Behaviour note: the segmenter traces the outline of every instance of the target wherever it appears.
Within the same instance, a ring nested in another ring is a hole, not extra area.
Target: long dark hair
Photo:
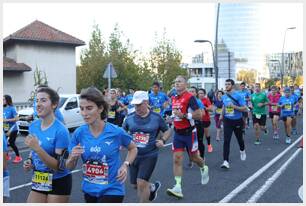
[[[81,90],[80,99],[85,99],[94,102],[98,107],[99,108],[103,107],[103,110],[101,114],[100,113],[102,121],[103,120],[107,118],[109,107],[108,103],[106,102],[102,93],[102,92],[95,87],[89,87],[85,89],[83,89]]]
[[[5,96],[4,94],[4,97],[6,101],[6,105],[12,106],[13,105],[12,98],[11,96],[6,94]]]

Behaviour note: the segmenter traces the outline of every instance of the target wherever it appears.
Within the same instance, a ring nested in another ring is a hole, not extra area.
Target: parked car
[[[69,130],[71,130],[78,127],[83,124],[84,124],[84,121],[80,113],[79,102],[79,95],[77,94],[60,94],[60,98],[58,107],[64,118],[64,122],[66,126]],[[19,121],[17,121],[17,125],[19,126],[19,131],[22,133],[28,133],[28,129],[30,124],[34,119],[34,111],[33,107],[28,107],[30,108],[23,109],[19,111],[18,110]]]

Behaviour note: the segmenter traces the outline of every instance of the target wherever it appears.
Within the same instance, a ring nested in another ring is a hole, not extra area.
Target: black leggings
[[[223,152],[223,156],[224,160],[229,161],[230,145],[232,134],[234,132],[240,148],[240,151],[243,151],[245,148],[243,137],[243,132],[242,134],[243,126],[243,120],[241,119],[235,120],[231,120],[224,118],[224,139]]]
[[[204,158],[205,147],[203,142],[204,134],[204,127],[203,122],[197,122],[196,125],[197,132],[198,142],[198,147],[200,154],[201,157]]]
[[[10,146],[11,146],[17,157],[18,155],[19,157],[19,152],[17,147],[15,143],[17,137],[18,131],[16,130],[17,131],[12,131],[9,136],[9,141],[8,141]]]
[[[118,195],[104,195],[100,197],[98,197],[92,196],[86,193],[85,192],[84,196],[86,203],[122,203],[124,198],[124,196]]]

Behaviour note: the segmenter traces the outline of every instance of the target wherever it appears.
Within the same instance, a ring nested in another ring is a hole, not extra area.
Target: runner
[[[154,82],[152,86],[152,90],[150,94],[149,95],[149,104],[154,112],[159,113],[162,117],[164,112],[164,111],[167,107],[169,103],[169,99],[166,94],[160,91],[160,85],[158,82]]]
[[[267,136],[268,132],[266,126],[266,105],[270,104],[269,103],[269,100],[264,92],[261,92],[261,88],[260,83],[256,83],[255,86],[255,91],[251,96],[251,102],[253,107],[252,114],[253,112],[252,118],[255,131],[255,140],[254,144],[257,145],[261,144],[260,135],[260,130],[264,131],[264,132]]]
[[[127,115],[130,114],[135,111],[135,109],[134,105],[131,104],[132,99],[134,94],[134,89],[130,88],[129,90],[129,94],[125,97],[124,104],[127,105]]]
[[[10,179],[7,160],[5,157],[8,155],[8,150],[7,139],[5,135],[3,133],[3,202],[5,203],[10,196],[10,191],[9,193],[10,185]]]
[[[222,121],[220,120],[220,116],[222,113],[223,102],[222,101],[222,97],[224,94],[224,92],[220,90],[217,93],[216,97],[214,101],[215,110],[214,111],[215,115],[214,115],[216,130],[217,130],[216,139],[218,141],[222,140],[221,139],[221,127]]]
[[[29,134],[25,139],[25,143],[31,150],[29,157],[24,163],[23,167],[27,171],[33,169],[32,184],[32,189],[27,200],[28,203],[64,203],[69,201],[69,196],[71,192],[72,180],[71,172],[63,166],[63,162],[66,157],[66,150],[69,144],[69,134],[68,130],[59,120],[55,118],[54,111],[59,103],[59,97],[55,90],[48,87],[43,87],[38,89],[37,94],[37,113],[40,119],[33,121],[29,128]]]
[[[83,174],[82,189],[86,203],[121,203],[123,200],[125,192],[124,187],[124,183],[127,177],[128,168],[135,158],[137,153],[136,145],[132,141],[132,137],[127,134],[123,129],[103,120],[107,117],[108,109],[108,104],[99,90],[94,87],[90,87],[82,90],[80,96],[80,106],[81,114],[86,123],[78,128],[73,134],[69,148],[69,156],[65,166],[71,170],[76,167],[78,159],[81,158],[83,165]],[[125,161],[121,163],[119,149],[121,145],[129,149]]]
[[[136,144],[138,149],[137,157],[130,167],[130,181],[133,186],[137,189],[139,200],[141,202],[145,202],[152,201],[156,198],[158,189],[160,188],[161,184],[158,180],[153,184],[149,182],[157,161],[159,148],[163,147],[165,143],[169,138],[171,134],[171,129],[169,129],[167,125],[160,115],[154,112],[149,110],[149,97],[147,92],[143,91],[136,91],[134,94],[133,99],[131,103],[135,105],[135,113],[128,116],[123,124],[123,128],[127,131],[133,136],[133,140]],[[158,135],[161,130],[163,133],[162,139],[157,139]]]
[[[271,119],[272,124],[274,133],[273,138],[274,139],[279,139],[279,135],[278,132],[279,128],[278,124],[280,113],[280,109],[278,106],[278,102],[281,96],[278,92],[277,94],[277,88],[276,86],[272,86],[271,89],[271,94],[270,92],[268,96],[269,102],[269,116]]]
[[[296,120],[299,108],[299,102],[301,95],[300,97],[300,92],[293,87],[295,86],[291,86],[290,88],[291,90],[291,94],[295,99],[294,111],[294,115],[292,119],[292,130],[291,134],[293,135],[297,135],[298,133],[297,134],[296,124]]]
[[[238,92],[233,90],[235,83],[232,79],[226,79],[225,84],[226,93],[222,97],[223,104],[223,108],[222,115],[220,115],[220,119],[223,119],[224,129],[224,134],[223,157],[224,161],[220,168],[230,169],[229,163],[230,143],[233,131],[235,135],[239,145],[240,151],[240,158],[242,161],[246,160],[245,144],[244,143],[242,130],[243,128],[242,112],[246,111],[247,109],[245,102],[245,100]]]
[[[121,118],[121,114],[120,114],[124,109],[125,111],[125,105],[121,103],[117,100],[117,94],[115,89],[111,89],[110,92],[110,98],[109,102],[110,108],[108,112],[107,122],[109,122],[116,125],[121,126],[122,124],[123,119]]]
[[[198,147],[200,152],[200,156],[204,159],[204,153],[205,149],[204,142],[204,125],[202,119],[200,120],[195,120],[195,124],[197,133],[198,143]],[[196,98],[197,102],[198,105],[201,111],[201,114],[203,114],[205,106],[204,108],[204,106],[200,99],[198,97],[198,89],[195,87],[191,87],[189,90],[190,93]],[[190,154],[188,151],[188,148],[186,147],[188,153],[189,159],[188,167],[191,168],[193,167],[193,162],[191,161]]]
[[[209,98],[205,97],[206,93],[206,90],[204,89],[199,89],[199,98],[202,102],[204,106],[204,110],[202,116],[202,120],[204,129],[204,133],[207,141],[207,150],[209,153],[213,151],[213,148],[211,144],[211,139],[209,131],[209,127],[211,123],[210,120],[210,116],[209,112],[213,111],[213,107],[211,103]],[[213,97],[212,99],[214,99]]]
[[[23,160],[16,145],[16,140],[18,133],[18,127],[16,123],[18,120],[18,115],[16,109],[13,104],[12,97],[9,95],[4,95],[3,98],[3,128],[4,132],[8,138],[9,145],[13,150],[15,154],[15,158],[12,163],[19,163]],[[7,157],[6,155],[7,160],[10,160],[11,158],[8,153]]]
[[[183,198],[181,183],[182,176],[183,170],[182,172],[183,153],[186,145],[190,153],[191,160],[197,164],[200,168],[201,176],[201,184],[207,184],[209,180],[208,169],[209,168],[205,165],[205,161],[199,156],[198,151],[198,145],[197,141],[196,130],[194,127],[194,120],[201,120],[201,112],[195,98],[192,94],[187,91],[187,82],[186,78],[182,76],[178,76],[175,80],[175,85],[178,95],[172,98],[172,109],[174,117],[174,131],[175,129],[172,151],[173,149],[173,170],[175,178],[176,183],[174,187],[170,189],[167,189],[167,194],[172,195],[179,198]]]
[[[296,99],[291,94],[290,88],[289,87],[285,87],[287,88],[284,88],[284,96],[282,96],[279,100],[278,105],[281,109],[281,118],[284,122],[284,124],[286,136],[285,142],[288,144],[292,143],[291,142],[291,137],[292,123],[292,119],[294,115],[294,109],[293,109]]]
[[[246,102],[246,105],[249,105],[250,99],[251,94],[250,93],[248,89],[247,90],[245,82],[241,82],[240,85],[240,89],[239,93],[242,95]],[[245,129],[248,129],[249,127],[249,111],[247,111],[242,113],[243,115],[243,120],[244,128],[243,132],[245,133]]]

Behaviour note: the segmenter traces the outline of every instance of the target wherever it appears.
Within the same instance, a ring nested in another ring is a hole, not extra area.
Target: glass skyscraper
[[[264,55],[261,46],[262,46],[261,39],[261,19],[260,4],[252,3],[220,3],[219,15],[218,38],[218,44],[224,42],[230,52],[233,52],[236,59],[237,67],[238,70],[242,68],[256,69],[260,71],[263,67],[264,63]]]

